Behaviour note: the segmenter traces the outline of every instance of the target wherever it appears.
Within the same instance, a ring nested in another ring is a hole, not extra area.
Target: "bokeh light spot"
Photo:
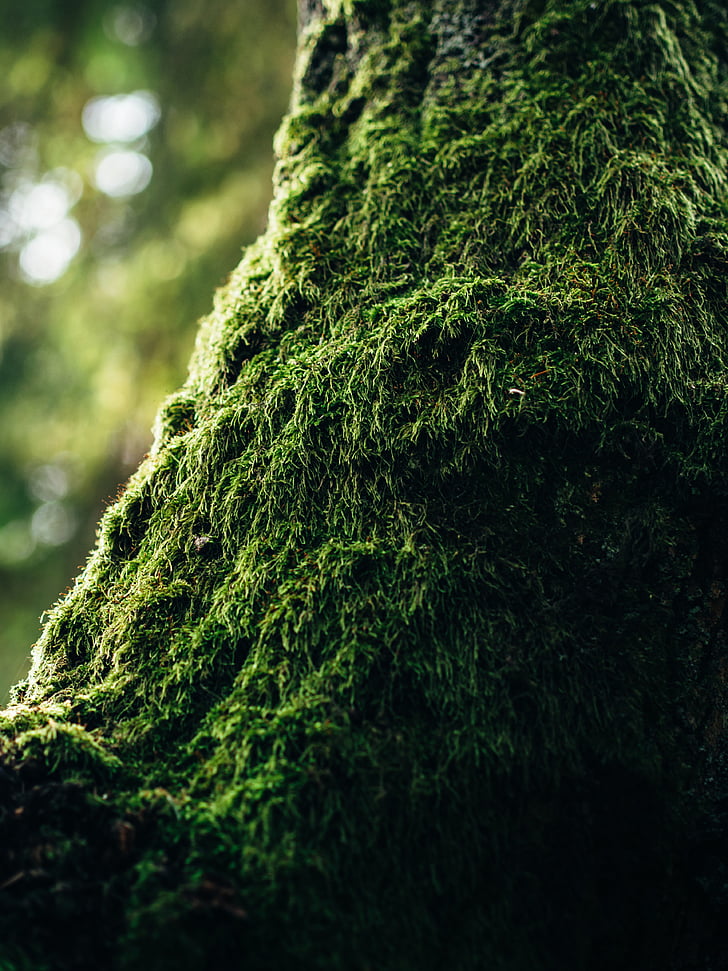
[[[82,113],[82,123],[87,136],[93,141],[102,143],[119,142],[125,143],[136,141],[152,129],[157,123],[161,115],[159,103],[155,95],[148,91],[137,91],[129,94],[92,98],[85,106]]]
[[[36,541],[47,546],[58,546],[68,541],[73,535],[77,527],[76,518],[61,501],[51,501],[43,504],[36,510],[31,519],[31,534]]]
[[[142,5],[120,5],[113,8],[106,17],[104,23],[105,30],[110,37],[128,46],[137,46],[150,38],[157,20],[152,11]]]
[[[30,231],[48,228],[62,221],[68,212],[70,200],[64,186],[53,181],[23,185],[13,192],[9,204],[9,213],[19,227],[23,230]]]
[[[81,240],[81,231],[75,220],[67,218],[50,228],[42,231],[28,242],[20,252],[19,261],[20,268],[27,282],[37,285],[49,284],[64,274],[80,246]]]
[[[30,124],[23,122],[15,122],[0,130],[0,163],[8,167],[21,165],[25,161],[30,159],[36,154],[36,138],[34,130]]]
[[[150,182],[153,171],[152,163],[143,153],[128,151],[114,151],[102,154],[97,164],[95,174],[95,181],[96,187],[107,195],[113,197],[124,197],[136,194],[144,190]]]
[[[24,519],[17,519],[9,522],[0,529],[0,565],[12,567],[28,559],[35,550],[36,542],[31,533],[29,522]]]
[[[70,485],[68,471],[60,463],[45,463],[34,468],[28,475],[28,490],[35,499],[41,502],[49,502],[61,499],[67,495]]]

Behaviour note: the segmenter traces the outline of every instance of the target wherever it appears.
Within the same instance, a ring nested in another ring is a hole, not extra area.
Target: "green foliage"
[[[230,948],[219,960],[248,968],[509,969],[673,967],[690,944],[670,929],[694,904],[679,852],[717,792],[726,708],[720,672],[726,457],[726,186],[724,17],[709,4],[626,2],[503,2],[495,17],[475,17],[471,3],[402,3],[329,5],[301,38],[294,106],[279,135],[276,192],[269,230],[244,256],[202,327],[188,382],[160,411],[154,449],[102,522],[98,546],[69,596],[52,611],[19,699],[38,708],[66,703],[69,728],[16,736],[16,747],[42,743],[44,757],[78,775],[79,752],[98,744],[123,762],[131,779],[109,791],[121,811],[167,802],[154,845],[136,861],[119,966],[197,967],[207,947]],[[215,872],[215,891],[202,891],[206,872]]]

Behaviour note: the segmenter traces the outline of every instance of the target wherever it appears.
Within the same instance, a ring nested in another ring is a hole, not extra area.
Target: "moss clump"
[[[19,698],[55,720],[15,736],[17,758],[40,747],[55,777],[92,778],[97,762],[124,768],[105,788],[118,813],[154,813],[154,835],[130,868],[118,947],[118,967],[199,967],[203,954],[234,967],[427,969],[676,968],[719,958],[710,916],[696,887],[710,878],[686,866],[686,846],[715,852],[723,788],[726,439],[726,18],[714,3],[580,2],[393,2],[309,5],[292,109],[277,138],[280,158],[269,231],[244,257],[202,328],[188,383],[161,411],[154,451],[102,521],[99,543],[71,594],[53,609]]]

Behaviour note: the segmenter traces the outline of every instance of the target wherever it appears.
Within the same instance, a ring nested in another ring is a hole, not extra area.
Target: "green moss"
[[[720,616],[726,464],[726,67],[711,4],[504,2],[494,16],[476,15],[471,4],[331,4],[303,35],[294,106],[278,137],[279,163],[269,231],[244,257],[203,326],[187,384],[160,412],[155,450],[102,520],[99,544],[71,594],[54,608],[37,648],[33,673],[17,695],[54,718],[45,727],[18,722],[16,745],[39,752],[57,774],[126,769],[109,793],[121,808],[171,800],[154,845],[137,861],[121,967],[130,966],[168,922],[151,966],[192,966],[214,938],[251,968],[440,968],[664,967],[670,963],[667,927],[690,895],[677,871],[686,818],[704,810],[723,735]],[[223,874],[242,904],[199,904],[204,871]],[[203,923],[185,923],[202,906]]]
[[[50,718],[42,728],[27,730],[16,735],[15,743],[19,757],[26,759],[48,760],[50,771],[55,771],[61,766],[65,768],[77,767],[88,769],[105,777],[113,773],[121,767],[121,760],[111,752],[92,734],[79,725],[60,722]]]

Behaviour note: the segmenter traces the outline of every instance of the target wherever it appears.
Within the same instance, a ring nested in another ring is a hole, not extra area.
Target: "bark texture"
[[[269,230],[244,256],[203,326],[187,384],[162,407],[153,452],[103,519],[97,547],[71,593],[50,613],[29,679],[2,718],[0,955],[11,968],[195,968],[507,971],[565,969],[716,969],[728,967],[725,939],[726,690],[728,267],[726,116],[728,21],[722,3],[634,0],[329,0],[304,4],[293,106],[278,136],[279,163]]]

